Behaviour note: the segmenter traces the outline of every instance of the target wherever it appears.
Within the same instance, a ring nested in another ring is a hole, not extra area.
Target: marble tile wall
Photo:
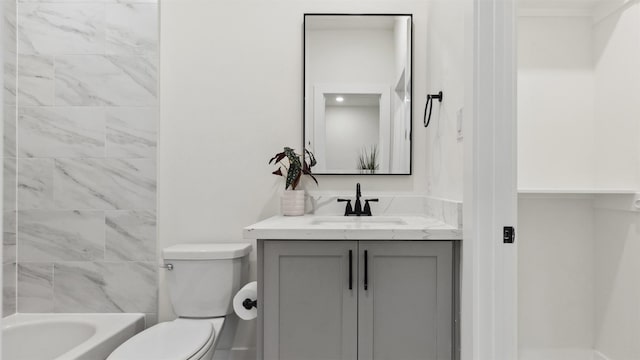
[[[2,157],[3,161],[3,197],[2,201],[3,211],[3,257],[2,261],[3,269],[3,303],[2,316],[10,315],[16,311],[16,273],[17,269],[16,258],[16,166],[17,162],[16,155],[16,91],[17,87],[16,80],[17,49],[16,32],[16,0],[0,0],[3,7],[2,29],[3,39],[3,52],[2,52],[4,67],[3,71],[4,79],[2,99],[3,117],[4,144]]]
[[[16,279],[17,312],[144,312],[150,320],[157,317],[156,210],[156,149],[158,106],[158,6],[156,0],[107,0],[93,1],[55,0],[17,0],[17,95],[15,157],[17,219],[13,221],[17,240],[17,266],[13,267]],[[10,236],[5,235],[5,248],[10,245]],[[5,169],[12,166],[5,161]]]

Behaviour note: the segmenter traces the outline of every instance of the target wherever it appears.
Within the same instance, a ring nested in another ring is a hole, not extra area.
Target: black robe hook
[[[437,94],[431,94],[427,95],[427,101],[425,105],[424,115],[423,122],[425,129],[429,125],[431,118],[432,111],[433,105],[433,101],[434,99],[440,101],[438,102],[442,102],[443,98],[443,92],[441,91]],[[428,111],[428,116],[427,113],[427,109]]]

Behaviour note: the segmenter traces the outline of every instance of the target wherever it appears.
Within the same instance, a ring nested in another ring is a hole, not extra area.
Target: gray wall
[[[17,312],[144,312],[153,322],[157,313],[156,217],[156,159],[158,60],[157,1],[132,1],[76,2],[66,0],[18,3],[18,73],[16,158],[17,163]],[[5,298],[11,294],[5,286]]]

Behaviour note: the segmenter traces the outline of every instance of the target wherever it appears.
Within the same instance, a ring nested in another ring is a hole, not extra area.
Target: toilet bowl
[[[109,356],[106,360],[211,360],[224,328],[226,316],[232,313],[232,297],[240,288],[242,275],[248,268],[248,254],[251,249],[251,244],[188,244],[172,246],[163,250],[163,257],[165,262],[167,286],[173,307],[178,319],[157,324],[132,337],[121,345]]]

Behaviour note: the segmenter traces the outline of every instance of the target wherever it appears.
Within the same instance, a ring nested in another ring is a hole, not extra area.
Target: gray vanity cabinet
[[[355,260],[357,252],[357,241],[264,241],[262,301],[261,307],[263,319],[263,360],[323,360],[336,359],[357,360],[357,290]],[[349,250],[352,254],[352,290],[349,290]]]
[[[452,284],[452,243],[444,241],[359,241],[359,267],[360,281],[358,301],[358,360],[386,359],[391,360],[452,360]],[[365,264],[367,273],[367,288],[364,287]]]
[[[261,246],[263,254],[259,260],[262,270],[262,301],[259,325],[262,336],[261,359],[268,360],[393,360],[452,360],[452,288],[453,284],[452,267],[453,247],[451,241],[288,241],[264,240]]]

